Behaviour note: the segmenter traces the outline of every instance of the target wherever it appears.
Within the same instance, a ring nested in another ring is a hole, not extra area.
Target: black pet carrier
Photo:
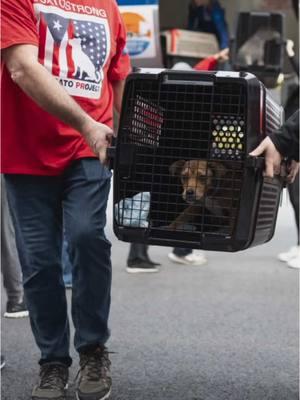
[[[272,238],[274,232],[280,196],[283,183],[281,178],[268,179],[263,177],[264,158],[254,158],[247,155],[266,135],[281,126],[282,110],[270,97],[261,82],[251,74],[232,72],[184,72],[164,70],[141,70],[129,76],[126,85],[114,161],[114,232],[120,240],[167,246],[177,246],[211,250],[236,251],[266,242]]]
[[[236,28],[235,37],[232,41],[230,53],[231,63],[236,71],[245,71],[253,73],[269,87],[275,87],[279,76],[283,69],[285,50],[285,39],[284,16],[280,13],[254,12],[239,12]]]

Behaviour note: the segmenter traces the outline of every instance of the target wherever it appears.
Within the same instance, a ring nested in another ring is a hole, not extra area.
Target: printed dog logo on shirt
[[[110,32],[107,20],[101,17],[84,15],[67,12],[55,7],[48,7],[40,4],[36,4],[35,9],[38,19],[38,26],[40,39],[39,50],[39,60],[59,81],[65,88],[70,95],[88,98],[96,99],[100,98],[104,76],[103,70],[108,60],[110,49]]]
[[[69,43],[72,47],[72,56],[75,67],[75,71],[73,75],[75,77],[79,71],[79,75],[78,79],[84,79],[93,81],[99,84],[101,77],[99,71],[97,71],[95,66],[91,60],[83,51],[81,45],[82,39],[79,38],[69,39]],[[84,74],[86,74],[85,78],[84,78]]]

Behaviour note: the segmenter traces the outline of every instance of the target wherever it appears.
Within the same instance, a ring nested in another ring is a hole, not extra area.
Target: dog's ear
[[[224,177],[227,171],[227,170],[224,165],[220,162],[216,161],[218,162],[209,162],[208,167],[212,169],[213,175],[215,175],[219,178],[220,178]]]
[[[184,165],[185,165],[186,161],[184,160],[179,160],[175,162],[169,167],[169,171],[172,176],[176,176],[180,175]]]

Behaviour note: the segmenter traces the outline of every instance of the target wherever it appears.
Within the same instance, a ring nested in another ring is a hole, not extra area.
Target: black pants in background
[[[298,245],[300,244],[299,233],[299,174],[298,174],[293,184],[288,185],[288,189],[290,197],[291,202],[294,210],[296,223],[297,229],[298,241]]]

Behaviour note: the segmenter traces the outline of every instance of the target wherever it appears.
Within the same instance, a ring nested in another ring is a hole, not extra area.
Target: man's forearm
[[[88,144],[103,163],[106,158],[106,150],[109,145],[113,131],[107,126],[92,119],[60,85],[56,79],[38,62],[38,50],[36,46],[30,45],[16,45],[2,51],[2,58],[14,82],[43,109],[80,132],[86,140]]]
[[[6,64],[9,71],[14,82],[30,97],[42,108],[48,112],[80,132],[84,135],[89,128],[88,126],[92,119],[88,116],[76,102],[61,86],[57,80],[37,61],[37,47],[27,45],[25,46],[15,46],[19,48],[13,49],[11,54],[5,55],[3,59],[7,58]]]

